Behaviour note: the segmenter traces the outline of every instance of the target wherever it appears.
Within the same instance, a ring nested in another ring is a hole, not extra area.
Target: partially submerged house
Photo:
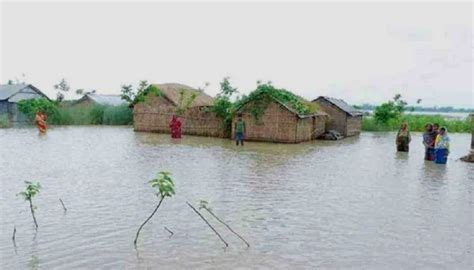
[[[169,121],[174,114],[181,114],[180,118],[182,122],[182,133],[192,135],[205,136],[224,137],[224,132],[222,119],[216,116],[211,110],[214,102],[213,98],[202,91],[182,84],[171,83],[165,84],[152,84],[151,87],[154,87],[155,91],[151,91],[144,96],[142,100],[134,104],[134,131],[140,131],[166,133],[170,133]]]
[[[277,89],[270,85],[259,85],[257,89],[248,96],[239,101],[232,122],[232,136],[235,137],[235,124],[240,113],[246,125],[246,140],[288,143],[296,143],[313,140],[325,132],[325,126],[327,114],[319,110],[314,104],[299,97],[284,89]]]
[[[83,106],[103,105],[106,106],[118,106],[122,105],[127,104],[121,97],[120,95],[104,95],[92,93],[88,93],[90,94],[86,94],[81,98],[74,103],[74,105]]]
[[[49,98],[37,88],[30,84],[6,84],[4,85],[0,85],[0,115],[5,114],[7,115],[10,122],[14,125],[20,125],[25,123],[28,121],[27,117],[18,110],[17,103],[22,100],[44,98],[49,100]]]
[[[348,104],[343,100],[329,97],[322,96],[312,101],[317,104],[318,104],[321,109],[328,114],[329,117],[326,123],[326,130],[329,131],[334,130],[346,137],[357,135],[359,135],[361,131],[362,117],[362,113],[358,111],[353,107]]]

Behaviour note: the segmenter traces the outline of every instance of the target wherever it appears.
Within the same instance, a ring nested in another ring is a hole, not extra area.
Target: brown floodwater
[[[472,269],[474,166],[457,160],[469,152],[470,134],[451,134],[452,153],[446,166],[424,161],[420,134],[413,134],[411,153],[395,153],[394,133],[367,133],[338,142],[318,141],[294,145],[248,142],[243,148],[236,147],[231,140],[186,136],[178,142],[163,134],[135,133],[129,127],[57,127],[49,130],[47,136],[39,137],[35,129],[0,129],[0,269],[194,269],[305,269],[328,268],[399,269]],[[144,228],[139,239],[138,250],[133,248],[133,240],[137,229],[153,210],[158,200],[147,183],[160,169],[171,172],[176,185],[176,196],[165,200],[155,216]],[[250,242],[250,248],[209,216],[205,215],[231,245],[227,248],[184,202],[188,201],[196,205],[202,199],[209,201],[213,211]],[[39,230],[35,233],[27,203],[15,195],[24,187],[23,180],[38,181],[44,186],[35,200]],[[17,229],[15,246],[10,238],[15,225]],[[64,215],[59,198],[63,200],[68,210]],[[171,238],[165,226],[175,233]]]

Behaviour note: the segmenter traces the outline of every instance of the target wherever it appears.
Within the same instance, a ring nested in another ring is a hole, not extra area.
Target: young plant
[[[137,246],[137,242],[140,232],[144,226],[154,215],[156,213],[162,202],[166,197],[172,197],[175,193],[175,187],[169,172],[159,172],[158,177],[149,181],[150,185],[154,190],[156,195],[160,197],[160,199],[156,207],[152,213],[143,223],[139,228],[137,232],[135,238],[134,243],[135,249]]]
[[[228,244],[223,238],[217,231],[208,221],[199,211],[188,202],[186,202],[189,207],[207,224],[219,238],[225,245],[225,247],[228,247]]]
[[[248,247],[250,247],[250,244],[240,235],[231,228],[228,224],[223,221],[218,217],[217,217],[209,206],[207,201],[201,200],[199,209],[204,209],[210,214],[218,221],[225,226],[234,234],[242,240],[247,246]]]
[[[35,196],[35,195],[39,193],[41,187],[39,181],[38,183],[28,182],[30,181],[25,181],[26,186],[24,191],[18,192],[20,193],[16,194],[22,196],[25,200],[29,202],[30,210],[32,215],[36,230],[38,229],[38,226],[37,221],[35,216],[35,212],[36,206],[34,206],[32,200]]]

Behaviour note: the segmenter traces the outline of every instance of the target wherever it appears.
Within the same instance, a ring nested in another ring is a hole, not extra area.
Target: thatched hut
[[[361,131],[362,113],[358,111],[343,100],[329,97],[322,96],[312,101],[319,105],[321,109],[329,115],[329,119],[326,123],[326,131],[334,130],[346,137],[352,136],[359,135]]]
[[[147,93],[145,97],[139,102],[134,105],[134,131],[140,131],[166,133],[170,133],[169,122],[173,114],[179,114],[183,124],[182,129],[183,134],[205,136],[223,137],[224,133],[222,119],[218,118],[211,110],[213,103],[213,98],[201,91],[185,85],[174,83],[169,83],[165,84],[156,84],[150,85],[156,89],[155,93]]]
[[[232,136],[235,137],[235,123],[237,120],[237,114],[241,114],[246,124],[246,140],[288,143],[298,143],[315,139],[325,132],[325,124],[327,115],[323,112],[318,111],[316,106],[284,89],[277,89],[270,85],[259,85],[257,89],[248,96],[238,102],[235,113],[232,120]]]

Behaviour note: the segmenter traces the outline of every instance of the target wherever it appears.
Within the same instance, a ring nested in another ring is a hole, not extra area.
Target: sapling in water
[[[35,195],[39,193],[41,187],[39,183],[35,183],[27,181],[25,181],[26,186],[24,191],[18,192],[20,193],[16,194],[22,196],[25,200],[29,202],[29,204],[30,210],[32,215],[36,230],[38,229],[38,225],[36,220],[35,213],[36,206],[33,205],[32,200],[35,196]]]
[[[156,213],[162,202],[166,197],[172,197],[175,193],[174,184],[170,176],[170,173],[166,172],[159,172],[157,178],[149,181],[150,185],[154,190],[156,195],[160,197],[160,199],[156,207],[152,213],[139,228],[135,236],[134,245],[136,249],[138,237],[141,230],[144,226],[154,215]]]
[[[248,246],[246,247],[250,247],[250,244],[240,235],[236,232],[226,223],[218,217],[217,217],[209,206],[207,201],[201,200],[199,209],[204,209],[210,214],[218,221],[225,226],[234,234],[242,240]]]

